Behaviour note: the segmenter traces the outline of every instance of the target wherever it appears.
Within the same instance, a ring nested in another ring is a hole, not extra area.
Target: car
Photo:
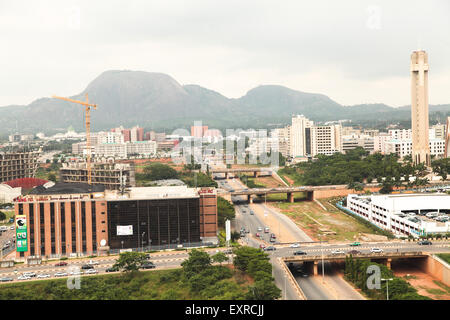
[[[359,246],[362,244],[359,242],[354,242],[350,244],[348,245],[350,246]]]
[[[69,275],[65,272],[57,272],[53,275],[56,277],[62,277],[67,276]]]
[[[23,275],[31,278],[32,277],[36,277],[36,273],[32,272],[27,272],[23,273]]]
[[[251,209],[250,211],[250,215],[254,215],[254,213]]]
[[[270,238],[269,242],[270,241],[272,243],[276,242],[276,238]]]
[[[265,245],[264,244],[260,244],[259,247],[260,249],[264,249],[265,247]]]
[[[374,253],[381,253],[384,251],[382,249],[378,248],[371,248],[371,252]]]
[[[14,226],[12,226],[11,225],[10,230],[14,230]]]
[[[87,274],[97,274],[98,272],[98,271],[94,269],[89,269],[91,270],[88,270],[84,273]]]
[[[300,246],[300,244],[296,243],[293,244],[289,246],[292,248],[299,248]]]
[[[258,232],[259,230],[259,232],[263,230],[262,227],[258,227],[257,230]]]
[[[112,267],[108,268],[104,271],[109,272],[115,272],[119,271],[119,268],[117,267]]]
[[[432,245],[432,242],[428,240],[421,240],[423,241],[419,241],[418,244],[419,245]]]
[[[7,277],[2,277],[1,279],[0,277],[0,282],[6,282],[13,281],[13,278]]]
[[[55,266],[66,266],[69,264],[66,262],[63,261],[56,263]]]
[[[30,280],[31,278],[31,277],[23,275],[20,276],[16,279],[19,280]]]
[[[260,233],[258,231],[255,235],[256,237],[260,237]]]
[[[49,278],[52,276],[49,274],[41,274],[37,275],[37,278],[41,279],[45,278]]]
[[[267,227],[265,227],[264,231],[265,233],[269,233],[270,229]]]
[[[277,248],[273,246],[269,246],[265,248],[264,247],[264,251],[275,251],[276,249]]]
[[[153,264],[154,263],[148,262],[146,263],[140,266],[142,267],[139,268],[144,269],[152,269],[157,267]]]
[[[331,251],[331,254],[334,255],[345,254],[345,252],[341,250],[337,250],[339,249]]]
[[[100,263],[97,261],[91,260],[87,263],[92,266],[93,265],[97,265]]]
[[[90,269],[94,269],[94,267],[93,266],[89,264],[84,264],[86,265],[82,265],[81,269],[85,270]]]
[[[228,254],[232,254],[233,252],[233,250],[231,249],[226,249],[228,250],[224,250],[223,253]]]
[[[83,271],[73,271],[69,273],[72,275],[82,275],[83,273]]]
[[[293,255],[307,255],[307,253],[301,250],[294,252]]]
[[[297,268],[295,271],[300,277],[304,277],[305,278],[309,276],[301,267]]]
[[[361,254],[361,252],[357,250],[351,250],[347,253],[353,255],[357,254]]]

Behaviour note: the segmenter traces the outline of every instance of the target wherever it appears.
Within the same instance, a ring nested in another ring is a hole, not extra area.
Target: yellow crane
[[[96,109],[98,105],[94,104],[90,104],[89,102],[88,95],[86,92],[86,101],[81,101],[68,98],[65,97],[61,97],[53,95],[52,98],[60,99],[66,101],[75,103],[83,105],[85,108],[85,115],[86,135],[87,158],[87,180],[88,184],[91,184],[91,155],[90,132],[90,112],[91,108]]]

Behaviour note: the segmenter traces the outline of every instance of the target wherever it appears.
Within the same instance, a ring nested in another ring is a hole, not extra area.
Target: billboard
[[[25,215],[17,215],[16,218],[15,226],[16,232],[16,251],[19,252],[24,252],[28,251],[27,240],[27,219]]]
[[[118,236],[123,235],[133,235],[133,227],[132,225],[128,225],[124,226],[117,225],[117,234]]]

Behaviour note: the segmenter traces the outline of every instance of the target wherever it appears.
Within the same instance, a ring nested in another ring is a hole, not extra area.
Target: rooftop
[[[34,188],[29,194],[32,195],[42,195],[63,194],[77,194],[84,193],[103,192],[106,188],[102,185],[90,185],[86,183],[64,183],[56,183],[52,186],[47,188],[43,185]]]

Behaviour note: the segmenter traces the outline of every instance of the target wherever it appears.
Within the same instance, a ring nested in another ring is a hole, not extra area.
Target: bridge
[[[355,191],[347,188],[347,185],[329,185],[325,186],[305,186],[287,187],[265,188],[257,188],[233,190],[227,191],[223,189],[217,192],[219,195],[240,196],[247,196],[249,203],[253,203],[253,199],[252,196],[262,196],[270,194],[287,194],[287,202],[294,202],[294,193],[298,193],[302,192],[307,194],[307,200],[311,200],[336,196],[345,196]],[[379,187],[375,184],[365,186],[367,190],[378,191]]]
[[[253,173],[253,177],[257,177],[263,174],[268,175],[272,175],[273,169],[269,167],[263,167],[259,168],[234,168],[212,169],[209,171],[211,174],[224,173],[225,175],[225,179],[228,179],[228,175],[230,174],[243,173]]]
[[[365,259],[376,260],[384,262],[389,269],[391,269],[391,263],[393,259],[421,259],[423,260],[428,258],[430,254],[419,251],[414,252],[393,252],[371,253],[363,253],[351,254],[354,259]],[[307,263],[313,263],[313,267],[314,275],[318,275],[318,265],[320,261],[335,262],[344,262],[346,258],[350,256],[348,253],[344,253],[340,254],[324,254],[323,257],[320,255],[305,255],[291,256],[283,257],[282,260],[286,263],[300,262]]]

